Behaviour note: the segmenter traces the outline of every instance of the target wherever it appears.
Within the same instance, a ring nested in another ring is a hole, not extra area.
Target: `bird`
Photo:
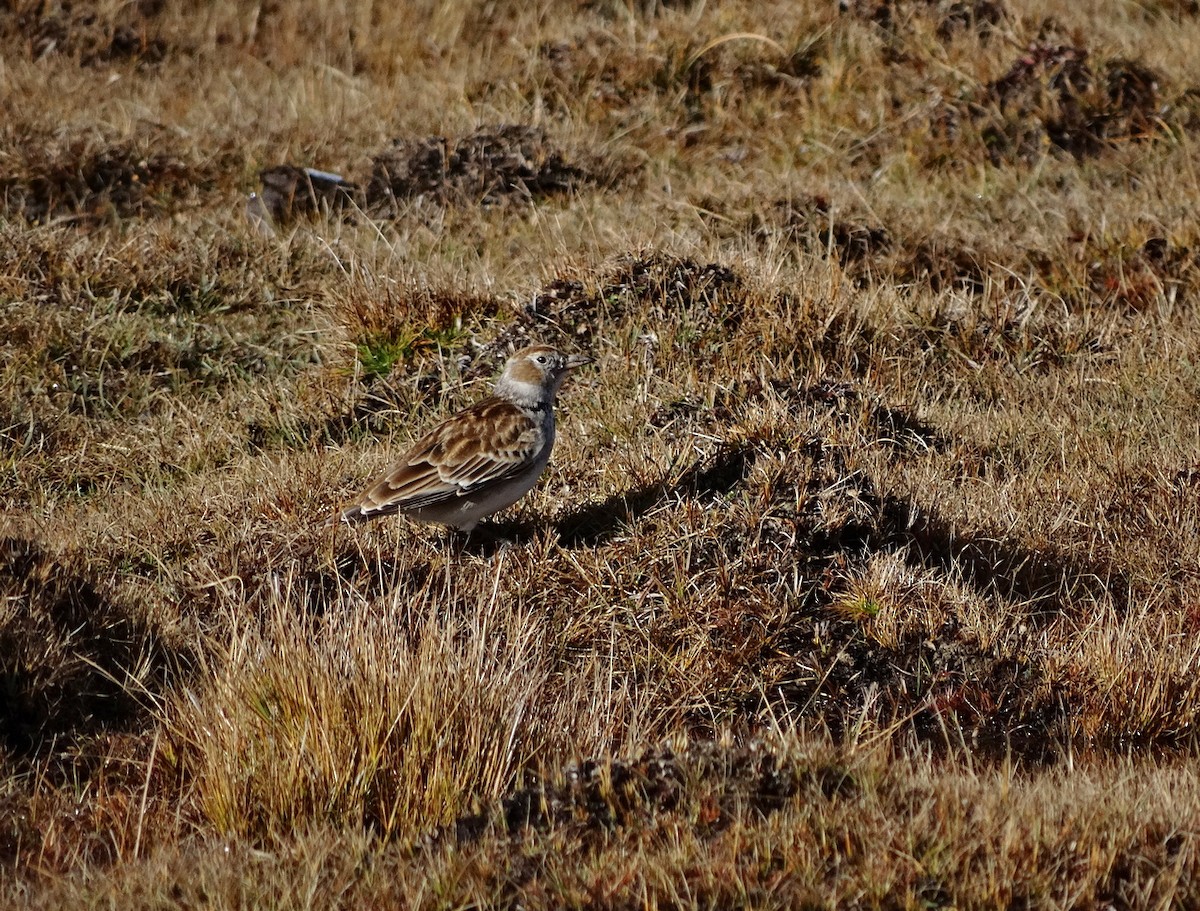
[[[347,524],[398,513],[422,523],[438,523],[469,534],[480,520],[516,502],[535,485],[548,464],[556,434],[554,408],[557,393],[570,372],[592,361],[587,356],[565,355],[552,346],[536,344],[521,349],[508,359],[491,395],[436,425],[381,475],[351,504],[324,524]]]

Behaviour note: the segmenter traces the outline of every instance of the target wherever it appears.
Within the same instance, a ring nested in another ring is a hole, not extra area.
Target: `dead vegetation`
[[[158,33],[157,20],[167,4],[161,0],[139,0],[135,3],[79,4],[19,0],[7,5],[0,19],[0,26],[9,47],[23,49],[35,60],[60,56],[76,61],[83,67],[97,67],[113,63],[133,62],[141,66],[152,66],[160,62],[173,50]]]
[[[0,903],[17,907],[1157,907],[1195,903],[1200,892],[1194,775],[1200,708],[1200,470],[1195,143],[1198,19],[1187,4],[1099,5],[934,2],[580,4],[548,16],[514,4],[336,4],[317,18],[285,4],[15,3],[0,14],[10,116],[0,128],[0,881]],[[597,362],[563,393],[559,446],[542,486],[468,542],[396,521],[328,532],[320,522],[421,427],[481,394],[508,351],[536,338],[590,354]]]
[[[569,163],[541,129],[523,125],[506,124],[478,130],[455,141],[439,136],[394,139],[387,149],[374,156],[364,190],[339,175],[284,164],[261,172],[262,194],[252,197],[247,211],[253,220],[268,218],[270,224],[282,226],[303,215],[352,214],[355,208],[374,218],[392,220],[411,214],[409,208],[423,204],[491,207],[505,203],[525,204],[606,179],[615,179],[615,174],[603,175],[612,168],[597,161],[594,173]]]

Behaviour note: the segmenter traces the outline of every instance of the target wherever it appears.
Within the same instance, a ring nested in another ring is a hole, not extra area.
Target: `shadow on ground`
[[[1121,608],[1127,603],[1129,582],[1117,567],[1081,561],[1055,547],[1034,548],[1012,537],[958,528],[955,522],[910,500],[878,492],[871,478],[849,467],[841,450],[814,437],[793,454],[811,470],[797,509],[795,491],[780,491],[778,507],[768,520],[790,528],[773,569],[811,581],[784,621],[765,633],[752,678],[773,681],[767,696],[761,688],[734,698],[715,692],[707,702],[717,710],[695,722],[701,734],[715,724],[809,718],[845,738],[868,711],[877,724],[950,748],[966,747],[983,755],[1042,763],[1055,761],[1070,737],[1071,704],[1068,694],[1047,694],[1044,669],[1034,658],[998,653],[952,617],[933,633],[913,634],[889,647],[868,636],[865,621],[831,609],[844,583],[878,554],[896,554],[913,569],[971,589],[1036,632],[1062,615],[1073,615],[1102,600]],[[744,440],[697,460],[673,480],[658,481],[577,509],[558,521],[561,546],[572,549],[602,547],[662,505],[697,499],[716,507],[747,480],[760,454],[779,449],[768,440]],[[948,442],[935,430],[891,409],[876,416],[880,434],[913,436],[913,445],[943,447]],[[712,549],[714,561],[732,561],[754,551],[766,528],[744,529],[731,520],[722,533],[722,547]],[[830,510],[830,497],[844,499]]]
[[[713,455],[697,460],[674,482],[664,481],[642,486],[625,493],[614,495],[601,502],[584,506],[559,520],[557,528],[562,546],[569,548],[591,548],[603,544],[638,518],[658,506],[686,497],[699,499],[722,495],[731,491],[747,477],[756,457],[756,444],[747,442],[724,446]]]
[[[169,642],[153,624],[130,607],[113,601],[94,578],[74,560],[53,555],[38,542],[17,536],[0,539],[0,597],[6,605],[0,624],[0,745],[17,756],[33,759],[73,741],[99,732],[132,730],[149,720],[151,707],[177,677],[195,664],[192,651]]]

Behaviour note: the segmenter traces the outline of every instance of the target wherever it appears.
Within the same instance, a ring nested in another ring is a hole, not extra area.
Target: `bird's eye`
[[[544,365],[549,361],[545,355],[538,355],[536,359],[539,364]]]

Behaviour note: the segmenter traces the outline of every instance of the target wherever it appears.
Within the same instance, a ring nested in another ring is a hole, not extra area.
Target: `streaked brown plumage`
[[[381,476],[352,505],[326,523],[351,522],[401,512],[419,521],[445,524],[469,532],[483,518],[515,502],[536,484],[550,457],[555,438],[554,399],[568,371],[589,362],[587,358],[563,355],[552,347],[537,345],[520,350],[508,361],[492,395],[437,425]]]

